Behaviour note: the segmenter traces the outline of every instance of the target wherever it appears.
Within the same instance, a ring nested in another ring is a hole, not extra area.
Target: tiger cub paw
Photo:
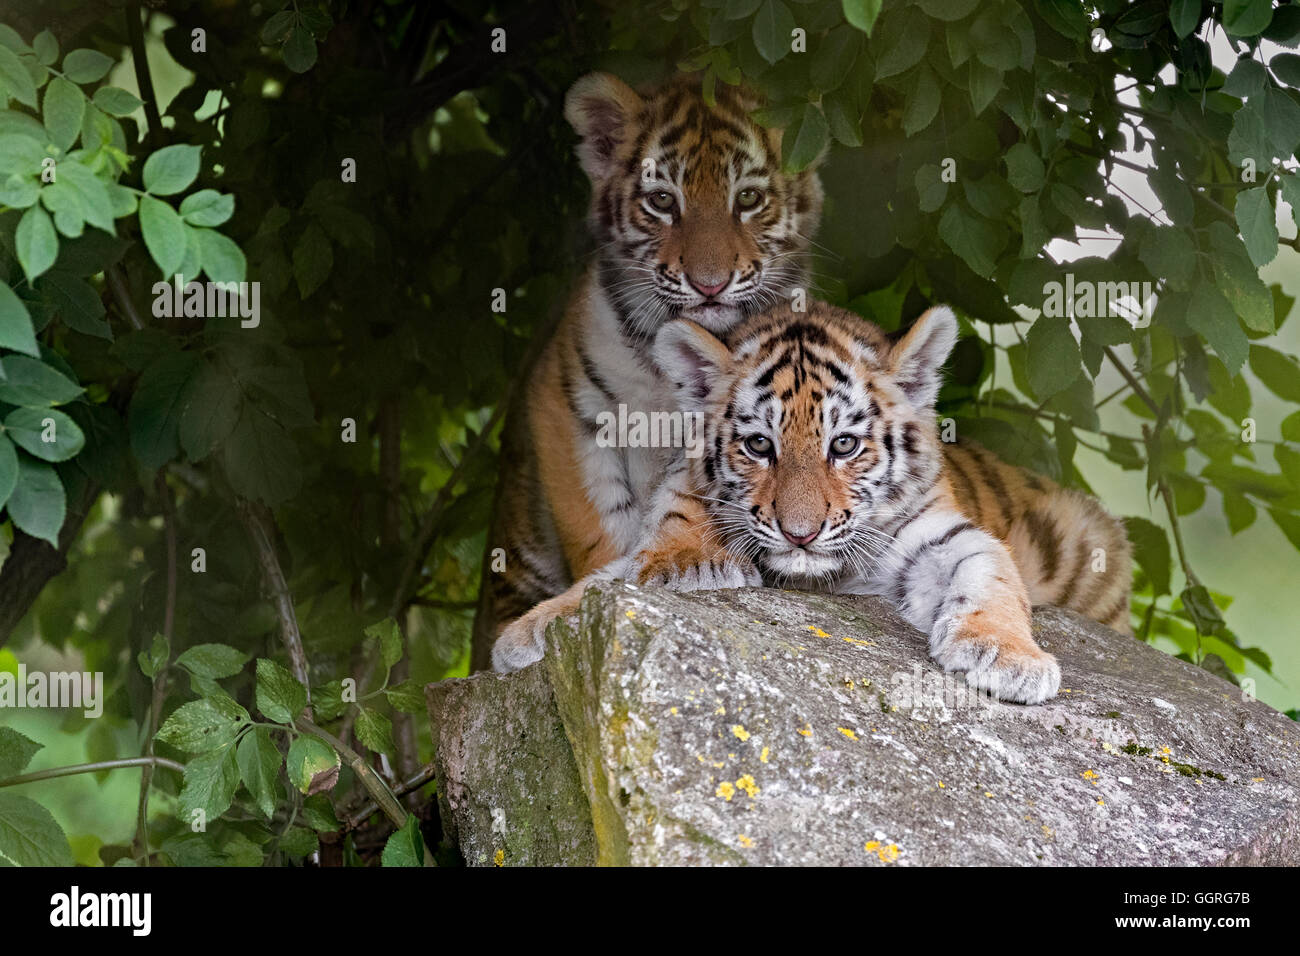
[[[639,569],[636,580],[641,584],[662,586],[677,591],[712,590],[762,586],[761,576],[752,563],[724,551],[716,551],[707,555],[699,548],[667,553],[640,553],[637,562]]]
[[[968,685],[991,694],[1001,700],[1026,704],[1036,704],[1055,696],[1059,688],[1061,676],[1056,657],[1041,649],[1029,636],[1006,636],[961,620],[939,621],[930,640],[931,656],[947,671],[964,671]]]
[[[493,670],[502,673],[513,672],[541,660],[545,651],[545,631],[555,614],[535,608],[504,627],[492,648],[491,657]]]

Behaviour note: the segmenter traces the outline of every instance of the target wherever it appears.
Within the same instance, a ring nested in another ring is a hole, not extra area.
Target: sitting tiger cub
[[[682,408],[705,412],[706,452],[690,469],[688,482],[667,490],[653,512],[643,548],[600,573],[690,590],[699,580],[698,569],[724,564],[756,567],[766,583],[826,587],[840,593],[879,593],[895,603],[908,621],[928,634],[931,655],[947,670],[965,671],[967,683],[1007,700],[1034,704],[1055,695],[1061,678],[1057,661],[1033,642],[1030,604],[1064,605],[1127,634],[1131,566],[1125,528],[1093,499],[1000,461],[978,445],[940,442],[932,413],[944,363],[957,337],[956,319],[948,308],[932,308],[895,344],[875,325],[828,305],[814,302],[806,315],[783,306],[741,324],[720,340],[692,322],[666,323],[655,340],[655,362],[674,383]],[[536,627],[575,607],[579,586],[537,609]]]

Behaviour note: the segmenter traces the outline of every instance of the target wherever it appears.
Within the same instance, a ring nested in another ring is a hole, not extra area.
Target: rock
[[[1300,726],[1220,678],[1069,612],[1047,607],[1034,614],[1035,637],[1061,661],[1063,691],[1046,704],[1028,707],[989,700],[932,665],[922,636],[881,600],[759,589],[682,594],[615,583],[588,589],[578,618],[551,625],[547,659],[514,675],[483,674],[428,686],[442,818],[469,864],[589,864],[1153,865],[1300,864]]]

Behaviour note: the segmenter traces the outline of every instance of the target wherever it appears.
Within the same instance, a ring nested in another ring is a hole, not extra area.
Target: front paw
[[[724,552],[706,556],[702,551],[693,550],[658,556],[642,556],[638,583],[661,586],[677,591],[712,590],[762,586],[761,576],[752,563]]]
[[[967,684],[1003,700],[1026,704],[1036,704],[1053,697],[1060,686],[1060,668],[1054,656],[1044,651],[1028,636],[1008,636],[970,621],[951,620],[938,622],[930,641],[931,656],[947,671],[964,671]]]
[[[548,613],[539,613],[539,609],[535,608],[504,627],[493,646],[491,654],[493,670],[502,673],[513,672],[542,659],[545,649],[545,630],[554,616]]]

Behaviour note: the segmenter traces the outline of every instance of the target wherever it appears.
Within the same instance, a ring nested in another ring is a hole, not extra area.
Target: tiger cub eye
[[[747,188],[740,191],[736,197],[736,204],[739,209],[746,210],[752,209],[758,206],[762,198],[762,194],[759,190],[752,188]]]
[[[668,192],[660,190],[649,194],[647,198],[651,206],[660,211],[670,211],[674,206],[676,201],[674,195]]]
[[[771,455],[773,449],[773,445],[770,439],[765,436],[759,435],[752,435],[744,440],[744,445],[747,451],[752,455],[756,457],[766,457]]]
[[[834,439],[831,445],[832,454],[837,457],[844,458],[849,457],[856,453],[860,445],[860,439],[852,435],[840,435]]]

